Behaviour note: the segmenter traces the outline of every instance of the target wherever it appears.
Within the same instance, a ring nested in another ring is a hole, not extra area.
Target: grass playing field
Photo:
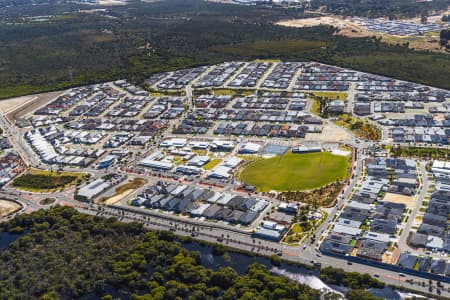
[[[310,153],[300,154],[288,153],[282,156],[277,156],[272,158],[259,160],[246,167],[240,174],[240,179],[246,183],[257,187],[258,191],[268,191],[272,190],[281,191],[292,191],[309,190],[317,188],[338,180],[345,179],[348,173],[347,169],[349,165],[348,161],[348,157],[333,155],[328,152],[322,152],[320,153]]]

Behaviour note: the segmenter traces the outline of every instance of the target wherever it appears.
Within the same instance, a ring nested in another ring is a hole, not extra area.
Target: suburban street
[[[255,237],[254,233],[263,221],[281,202],[273,194],[254,191],[250,192],[243,191],[241,179],[233,176],[224,180],[205,182],[206,177],[181,175],[144,167],[138,163],[153,153],[160,151],[159,145],[167,138],[194,139],[207,142],[217,139],[225,139],[237,144],[248,142],[267,144],[284,147],[288,149],[300,145],[300,139],[276,136],[272,137],[216,135],[211,127],[201,135],[172,134],[172,130],[180,126],[188,114],[197,110],[194,97],[194,86],[198,77],[185,86],[183,90],[187,100],[186,107],[178,117],[167,120],[161,130],[153,136],[146,146],[141,148],[129,147],[123,160],[106,169],[99,169],[96,163],[83,167],[78,167],[67,164],[50,165],[43,163],[24,135],[28,129],[17,128],[5,115],[0,114],[0,124],[15,149],[28,167],[44,170],[90,173],[89,183],[101,179],[106,175],[115,174],[129,182],[136,178],[145,178],[146,184],[134,190],[112,205],[98,204],[100,197],[83,202],[75,200],[76,191],[79,187],[74,186],[60,191],[48,193],[35,193],[16,190],[9,182],[0,191],[0,198],[14,201],[21,204],[22,208],[5,219],[9,220],[22,213],[29,213],[41,209],[47,209],[55,205],[69,205],[86,214],[117,218],[121,222],[141,222],[147,228],[153,230],[169,230],[178,235],[187,236],[213,243],[221,243],[232,248],[268,256],[277,254],[287,261],[318,267],[330,266],[350,271],[370,274],[388,284],[412,289],[421,292],[450,297],[450,285],[444,282],[438,289],[435,281],[430,285],[429,280],[424,278],[358,263],[349,260],[323,254],[319,250],[322,242],[332,230],[334,223],[359,187],[367,177],[365,173],[366,160],[374,157],[368,154],[369,150],[382,144],[395,145],[389,139],[389,132],[385,127],[381,127],[382,141],[372,141],[356,137],[350,129],[338,128],[350,137],[344,142],[329,136],[325,141],[301,139],[301,146],[318,147],[327,151],[346,149],[347,157],[351,150],[353,154],[351,172],[336,200],[334,206],[320,209],[328,214],[327,218],[321,221],[320,225],[313,227],[303,240],[295,245]],[[175,184],[182,184],[193,189],[200,187],[216,192],[230,193],[243,197],[253,197],[267,201],[269,204],[259,212],[253,223],[247,226],[236,225],[223,221],[215,221],[161,210],[130,206],[130,201],[158,181]],[[414,222],[430,187],[426,166],[429,161],[419,160],[417,168],[419,186],[414,197],[414,203],[407,215],[407,222],[399,222],[400,233],[393,237],[401,250],[420,256],[425,254],[423,250],[411,248],[407,243],[408,234],[413,230]],[[352,114],[358,91],[356,83],[352,82],[349,86],[345,112]],[[256,93],[276,66],[272,64],[250,90]],[[249,63],[243,63],[219,88],[226,88]],[[108,86],[129,97],[134,97],[126,88],[116,86],[108,82]],[[226,157],[240,156],[237,148],[226,155],[219,154],[222,161]],[[102,195],[115,195],[116,186],[110,186]],[[114,106],[109,106],[102,112],[102,116],[106,116],[114,110]],[[55,202],[46,206],[40,202],[47,198],[54,198]],[[102,149],[102,143],[88,144],[91,149]],[[145,112],[142,110],[134,116],[138,123]],[[432,258],[441,259],[442,255],[438,253],[426,254]],[[222,109],[233,109],[234,102],[228,102]],[[313,101],[308,101],[305,111],[310,112]],[[289,83],[287,90],[294,91],[294,80]],[[61,123],[53,126],[62,132],[65,128]],[[287,105],[278,112],[283,113],[290,113]],[[81,142],[69,146],[77,149],[82,148]],[[293,76],[300,76],[304,69],[299,68]],[[66,111],[60,115],[67,117],[71,114]],[[85,119],[88,110],[79,117]],[[110,138],[114,135],[108,132],[104,135]],[[339,126],[328,120],[333,128]],[[161,78],[154,85],[164,82]]]

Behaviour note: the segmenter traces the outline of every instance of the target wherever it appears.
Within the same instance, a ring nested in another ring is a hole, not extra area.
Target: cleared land
[[[13,109],[14,109],[20,105],[23,105],[28,102],[32,100],[33,100],[33,96],[25,96],[21,97],[13,98],[10,99],[0,100],[0,111],[3,111],[1,112],[6,113]]]
[[[412,196],[403,195],[391,193],[386,193],[384,198],[383,201],[387,201],[389,202],[405,204],[408,208],[412,208],[414,206],[415,202],[415,198]]]
[[[382,41],[391,44],[400,44],[409,43],[408,47],[411,49],[431,50],[439,52],[444,52],[444,49],[439,46],[439,32],[434,32],[428,33],[422,36],[400,36],[392,35],[370,31],[365,27],[354,22],[350,19],[345,19],[338,16],[325,16],[323,17],[318,17],[301,19],[283,20],[276,23],[278,25],[298,28],[311,27],[324,25],[336,27],[338,30],[336,34],[352,38],[364,38],[375,36],[378,38],[382,38]],[[428,22],[439,22],[441,16],[434,16],[432,17],[428,17]],[[420,23],[420,17],[408,20],[404,20],[402,21]]]
[[[27,114],[35,110],[49,102],[56,97],[62,93],[62,91],[57,91],[55,92],[50,92],[27,96],[1,100],[0,105],[1,109],[7,114],[8,119],[13,122]]]
[[[305,140],[309,141],[330,142],[341,142],[350,141],[352,138],[351,134],[343,128],[327,120],[325,120],[322,133],[307,133],[305,139]]]
[[[272,158],[259,160],[251,164],[240,173],[240,179],[246,183],[255,186],[260,191],[289,191],[308,190],[315,189],[328,184],[332,182],[346,178],[347,174],[348,161],[347,157],[333,155],[327,152],[315,153],[298,154],[288,153],[282,156],[277,156]]]
[[[108,205],[112,205],[116,203],[129,195],[138,189],[146,184],[147,182],[145,179],[141,178],[134,178],[133,180],[120,186],[115,189],[115,195],[109,198],[104,198],[99,201],[101,202]]]
[[[340,17],[334,16],[326,16],[322,17],[318,17],[301,19],[288,20],[284,20],[276,23],[278,25],[289,27],[295,27],[299,28],[308,27],[318,26],[322,25],[333,26],[339,29],[338,34],[345,36],[352,37],[369,37],[374,34],[365,28],[353,22],[348,19],[344,19]]]
[[[0,200],[0,217],[4,217],[13,212],[21,208],[21,206],[17,203],[12,201],[4,200]]]

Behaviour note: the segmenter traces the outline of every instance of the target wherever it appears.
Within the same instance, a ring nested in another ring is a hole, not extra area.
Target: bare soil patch
[[[334,142],[343,142],[350,141],[352,137],[348,131],[341,127],[329,121],[325,121],[323,127],[322,133],[307,133],[305,139],[307,141],[313,141]]]
[[[13,212],[21,208],[21,207],[22,206],[15,202],[7,200],[0,200],[0,217],[4,217]]]
[[[4,101],[11,101],[15,106],[10,108],[6,115],[9,120],[14,123],[18,119],[46,104],[59,95],[64,91],[57,91],[55,92],[51,92],[21,97],[3,100],[0,101],[0,103]]]
[[[405,204],[408,208],[412,208],[414,205],[414,199],[416,199],[412,196],[403,195],[392,193],[386,193],[384,198],[383,201],[393,202],[396,203],[400,203]]]
[[[333,26],[339,29],[338,34],[351,37],[369,37],[374,34],[363,27],[356,24],[347,19],[341,17],[333,16],[325,16],[321,17],[318,17],[301,19],[287,20],[280,21],[275,24],[288,27],[297,27],[297,28],[318,26],[323,25]]]

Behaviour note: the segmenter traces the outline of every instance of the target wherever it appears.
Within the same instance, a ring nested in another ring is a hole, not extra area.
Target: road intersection
[[[401,286],[423,292],[437,292],[436,288],[431,289],[426,279],[416,276],[409,275],[404,277],[397,272],[357,263],[349,264],[347,260],[323,255],[318,251],[322,235],[326,234],[336,215],[340,213],[343,206],[350,197],[361,178],[364,170],[364,159],[369,157],[365,153],[368,148],[379,145],[380,143],[361,140],[352,135],[352,140],[346,143],[353,148],[354,158],[351,177],[336,200],[336,205],[328,210],[328,218],[315,229],[315,239],[307,238],[301,245],[293,246],[285,245],[275,242],[256,239],[252,236],[253,227],[245,229],[219,223],[213,224],[196,219],[172,215],[156,211],[131,207],[125,205],[128,198],[122,200],[122,205],[108,206],[81,202],[74,200],[75,187],[52,193],[34,193],[22,192],[7,186],[0,192],[0,198],[10,199],[22,203],[23,209],[15,214],[26,213],[40,209],[44,209],[57,204],[73,206],[81,212],[89,214],[110,217],[115,217],[124,222],[137,221],[143,223],[146,228],[160,230],[170,230],[180,235],[190,236],[210,242],[220,242],[230,247],[251,252],[256,254],[269,255],[280,253],[283,259],[294,262],[310,265],[314,262],[320,262],[322,267],[329,266],[342,268],[347,271],[353,271],[370,274],[378,277],[388,284]],[[24,139],[22,130],[15,127],[5,116],[0,114],[0,125],[27,166],[39,169],[48,169],[47,165],[43,165]],[[429,186],[428,177],[426,169],[426,161],[420,161],[419,166],[421,182],[421,186],[408,221],[403,226],[403,231],[398,240],[399,247],[413,251],[417,251],[407,246],[406,239]],[[170,122],[165,132],[154,139],[150,147],[119,168],[114,171],[132,178],[141,172],[136,163],[150,152],[154,150],[177,122],[175,120]],[[93,167],[82,170],[90,174],[93,180],[104,176],[110,170],[99,170]],[[46,197],[51,197],[57,199],[53,205],[43,205],[39,202]],[[440,290],[442,296],[450,297],[450,287],[447,283]],[[189,98],[189,108],[193,107],[191,86],[186,87]],[[80,168],[66,167],[60,167],[61,171],[80,171]],[[273,139],[275,143],[284,139]],[[213,137],[210,133],[203,138]],[[271,199],[275,205],[278,200]],[[199,184],[198,180],[191,184]],[[350,99],[355,96],[349,94]],[[135,191],[133,195],[139,192]]]

